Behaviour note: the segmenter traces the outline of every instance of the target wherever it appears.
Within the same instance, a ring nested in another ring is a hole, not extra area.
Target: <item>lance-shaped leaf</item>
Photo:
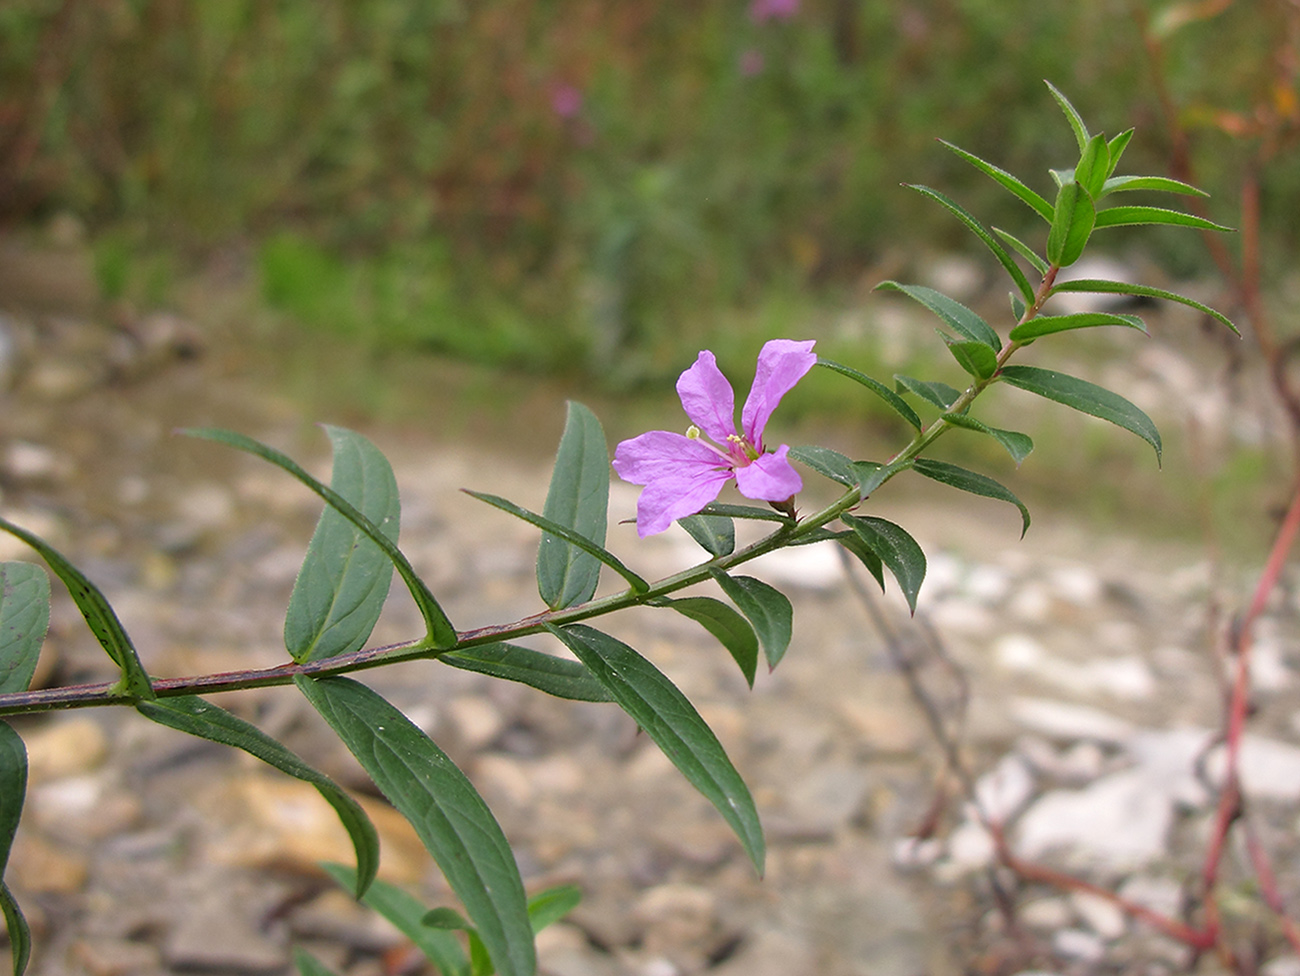
[[[832,449],[814,445],[804,445],[791,448],[788,453],[789,457],[811,468],[826,477],[848,487],[856,487],[859,483],[859,476],[850,458]]]
[[[369,688],[347,678],[310,679],[299,674],[294,682],[347,746],[386,797],[409,822],[432,855],[478,931],[498,972],[505,976],[531,976],[535,968],[535,953],[522,882],[511,849],[492,813],[467,778],[436,745],[397,708]]]
[[[544,517],[575,532],[602,548],[606,538],[610,463],[603,428],[594,414],[582,404],[570,401],[565,425],[543,511]],[[539,593],[550,609],[563,609],[589,600],[596,591],[602,562],[590,553],[551,533],[544,533],[538,551],[536,571]]]
[[[50,588],[48,576],[39,566],[24,562],[0,562],[0,693],[25,692],[29,687],[48,628],[50,615]]]
[[[1022,539],[1030,524],[1030,515],[1026,506],[1009,490],[992,478],[946,462],[923,458],[919,458],[914,461],[912,469],[923,476],[970,493],[1010,503],[1018,508],[1022,516]]]
[[[292,658],[298,662],[333,657],[360,649],[369,637],[384,607],[394,568],[387,555],[337,509],[327,506],[322,512],[290,598],[284,626],[285,645]],[[387,459],[371,442],[359,434],[343,428],[324,425],[334,451],[331,490],[351,503],[395,545],[399,534],[400,504],[396,480]]]
[[[734,831],[760,875],[764,872],[765,844],[759,819],[751,794],[711,729],[677,687],[647,660],[626,644],[587,626],[575,625],[561,629],[548,624],[546,628],[562,640],[607,688],[621,708],[630,715],[701,794],[711,801]]]
[[[1001,444],[1012,457],[1018,467],[1033,449],[1032,439],[1026,434],[991,427],[965,414],[955,414],[949,413],[943,415],[943,420],[954,426],[979,432],[991,436]]]
[[[327,776],[308,765],[282,744],[256,727],[225,710],[197,696],[178,696],[137,703],[137,710],[147,718],[161,725],[210,741],[242,750],[273,767],[314,787],[335,811],[352,842],[357,860],[355,895],[360,898],[375,877],[379,863],[379,841],[374,827],[362,808],[346,791]]]
[[[792,636],[793,608],[788,598],[778,590],[761,580],[744,576],[731,576],[716,569],[711,574],[722,590],[748,619],[758,634],[769,669],[774,669],[786,653]]]
[[[892,281],[884,281],[876,286],[876,290],[895,290],[901,292],[926,307],[938,316],[955,331],[967,339],[984,344],[995,352],[1001,349],[1001,342],[997,333],[983,318],[963,304],[933,289],[923,286],[907,285]]]
[[[1049,270],[1049,266],[1046,261],[1035,252],[1030,246],[1020,239],[1006,231],[993,226],[992,231],[1008,244],[1042,276],[1046,276]],[[1017,313],[1016,318],[1019,319],[1023,313]]]
[[[1090,138],[1087,128],[1081,116],[1062,92],[1057,89],[1050,81],[1044,81],[1069,122],[1074,133],[1081,153],[1085,150]]]
[[[1094,202],[1085,189],[1076,180],[1063,185],[1058,193],[1054,217],[1048,239],[1046,252],[1048,261],[1058,267],[1066,267],[1077,261],[1085,249],[1097,219]]]
[[[840,518],[855,531],[861,540],[881,561],[891,571],[898,583],[912,612],[915,613],[917,597],[926,572],[926,559],[923,551],[913,538],[901,527],[887,520],[875,517],[862,517],[845,514]]]
[[[858,478],[858,485],[861,499],[865,499],[896,474],[910,466],[912,460],[907,459],[885,464],[869,461],[861,461],[853,462],[853,466]]]
[[[920,185],[909,185],[914,189],[939,203],[955,216],[982,241],[1000,262],[1027,302],[1033,303],[1034,298],[1034,290],[1024,273],[1016,263],[1009,252],[967,211],[948,197],[928,187]]]
[[[521,507],[500,496],[464,489],[465,493],[477,499],[502,510],[564,540],[609,566],[625,579],[636,592],[644,592],[649,589],[649,584],[642,578],[630,570],[616,557],[606,549],[571,529]]]
[[[1090,139],[1081,156],[1080,163],[1075,167],[1074,178],[1094,201],[1100,194],[1106,179],[1110,173],[1108,147],[1105,139],[1100,133]]]
[[[180,431],[186,435],[217,442],[258,456],[287,472],[324,500],[361,531],[386,554],[405,583],[425,623],[428,640],[434,648],[449,648],[457,642],[457,633],[430,591],[398,548],[376,525],[347,500],[312,476],[299,465],[282,453],[247,436],[223,429],[201,428]]]
[[[492,643],[458,648],[438,656],[439,662],[464,670],[525,684],[558,698],[578,701],[607,702],[611,700],[607,691],[581,663],[508,643]]]
[[[1051,223],[1053,210],[1052,205],[1044,198],[1010,173],[940,138],[941,144],[994,180],[1027,205],[1046,221]]]
[[[139,699],[154,698],[152,686],[134,647],[107,599],[75,566],[38,536],[0,517],[0,528],[19,538],[35,550],[65,585],[96,639],[120,670],[121,676],[113,691]]]
[[[865,387],[880,398],[901,417],[919,431],[922,427],[922,421],[911,406],[886,385],[859,371],[818,356],[817,365],[833,370],[854,380]]]
[[[1233,228],[1215,223],[1200,217],[1169,209],[1144,206],[1115,206],[1097,212],[1095,224],[1096,229],[1119,226],[1169,225],[1224,232],[1232,232]]]
[[[986,344],[972,341],[960,341],[940,333],[949,351],[960,366],[969,374],[977,380],[986,380],[997,371],[997,356]]]
[[[669,607],[686,617],[697,622],[718,640],[728,651],[740,669],[748,684],[752,688],[756,673],[759,642],[754,630],[741,614],[722,602],[708,597],[685,597],[676,599],[664,598],[654,604]]]
[[[1113,137],[1108,144],[1108,155],[1110,160],[1108,177],[1113,174],[1134,134],[1135,129],[1131,128]],[[1103,194],[1108,191],[1103,188]]]
[[[377,912],[391,923],[417,947],[438,969],[441,976],[470,976],[469,961],[455,936],[444,929],[427,926],[422,922],[428,911],[425,905],[404,890],[382,880],[376,880],[367,890],[360,900],[368,907]],[[356,890],[356,872],[342,865],[325,862],[322,867],[339,885],[348,890]]]
[[[1059,282],[1053,288],[1052,293],[1071,292],[1117,294],[1164,299],[1188,306],[1214,318],[1236,333],[1240,334],[1234,324],[1223,314],[1204,304],[1173,292],[1149,286],[1117,281],[1093,279],[1076,279]]]
[[[1160,461],[1162,447],[1158,430],[1148,416],[1136,406],[1119,395],[1083,380],[1051,370],[1022,365],[1004,367],[998,378],[1012,385],[1113,423],[1134,433],[1152,445]]]
[[[678,519],[678,524],[698,543],[714,557],[730,555],[735,550],[735,530],[733,520],[724,516],[696,514]]]
[[[746,520],[769,521],[779,522],[788,525],[793,525],[793,521],[786,515],[771,509],[765,509],[749,506],[720,503],[712,503],[701,510],[700,514],[712,516]]]
[[[1009,336],[1013,341],[1028,342],[1045,335],[1077,329],[1115,325],[1137,329],[1146,335],[1147,331],[1145,324],[1141,318],[1131,315],[1100,312],[1087,312],[1060,315],[1038,316],[1012,329]]]
[[[28,765],[25,747],[21,738],[7,723],[0,722],[0,877],[4,873],[21,816],[25,798]],[[30,959],[31,943],[30,929],[16,900],[5,883],[0,880],[0,911],[4,915],[9,936],[14,976],[22,976]]]
[[[1106,194],[1117,192],[1147,190],[1145,191],[1166,192],[1196,196],[1204,198],[1210,195],[1204,191],[1187,183],[1165,177],[1128,175],[1108,178],[1101,193]]]
[[[546,889],[529,898],[528,905],[529,916],[535,933],[539,932],[564,918],[581,902],[582,894],[581,889],[574,885],[562,885]]]
[[[836,534],[836,540],[844,549],[855,556],[871,574],[881,588],[882,593],[885,592],[885,581],[883,564],[879,556],[867,545],[856,531],[851,529],[846,532]]]
[[[900,374],[895,374],[894,379],[899,388],[916,394],[940,409],[945,411],[961,396],[960,391],[946,384],[936,381],[924,381]]]

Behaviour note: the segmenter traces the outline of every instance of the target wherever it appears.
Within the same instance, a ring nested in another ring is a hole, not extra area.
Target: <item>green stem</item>
[[[492,625],[458,633],[456,643],[450,648],[435,649],[424,639],[365,649],[327,659],[193,677],[152,679],[152,688],[159,698],[224,692],[292,684],[297,675],[324,678],[412,660],[433,659],[456,649],[511,640],[545,631],[548,626],[564,626],[644,604],[709,579],[714,571],[725,571],[797,541],[861,504],[862,495],[855,486],[825,507],[742,548],[659,580],[644,591],[629,589],[559,611],[546,611],[506,624]],[[136,698],[122,694],[116,683],[104,682],[0,695],[0,716],[109,705],[134,705]],[[921,454],[952,425],[940,417],[919,433],[889,461],[882,486]],[[994,375],[971,384],[949,408],[950,413],[964,413],[979,395],[997,380],[997,373],[1023,344],[1010,341],[999,353]],[[1035,317],[1049,296],[1058,270],[1054,265],[1044,277],[1032,305],[1027,308],[1018,325]]]

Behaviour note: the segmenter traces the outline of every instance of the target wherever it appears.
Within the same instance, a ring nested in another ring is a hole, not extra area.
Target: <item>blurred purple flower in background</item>
[[[559,84],[552,87],[551,98],[552,109],[557,116],[564,119],[571,119],[577,116],[582,109],[583,99],[582,92],[574,86],[567,84]]]
[[[766,453],[763,438],[766,423],[784,395],[814,366],[818,358],[812,351],[815,341],[772,340],[765,344],[759,355],[754,381],[742,411],[740,432],[735,425],[733,390],[710,351],[701,351],[695,364],[681,374],[676,389],[692,425],[686,435],[655,430],[618,444],[612,466],[623,480],[645,486],[637,504],[637,531],[642,538],[664,531],[676,520],[697,513],[715,499],[725,482],[735,478],[738,490],[748,498],[772,502],[786,502],[802,489],[802,480],[787,459],[788,446],[782,444],[774,453]],[[700,438],[701,430],[716,443]]]
[[[749,15],[752,21],[759,24],[772,20],[790,20],[798,13],[799,5],[799,0],[752,0],[749,9]]]

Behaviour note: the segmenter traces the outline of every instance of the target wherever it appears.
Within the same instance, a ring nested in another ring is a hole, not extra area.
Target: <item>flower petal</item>
[[[768,420],[782,398],[816,364],[817,358],[812,350],[816,340],[799,341],[779,339],[767,342],[759,354],[754,381],[742,412],[742,430],[746,439],[759,451],[763,451],[762,436]]]
[[[676,387],[684,409],[690,420],[716,442],[725,447],[729,438],[735,434],[734,395],[730,384],[717,366],[714,354],[709,350],[699,352],[696,363],[681,374]]]
[[[621,442],[616,447],[613,468],[623,480],[633,484],[645,485],[659,479],[684,477],[691,482],[703,476],[708,472],[727,465],[726,460],[704,443],[674,432],[662,431],[651,431]]]
[[[675,477],[667,477],[653,481],[642,490],[637,506],[637,529],[639,537],[643,538],[664,531],[677,519],[697,513],[716,498],[722,487],[732,476],[730,469],[715,469],[692,478],[683,473]]]
[[[782,444],[775,453],[762,455],[752,463],[736,470],[737,488],[742,494],[751,499],[775,502],[783,501],[797,494],[802,488],[802,479],[787,459],[788,446]]]

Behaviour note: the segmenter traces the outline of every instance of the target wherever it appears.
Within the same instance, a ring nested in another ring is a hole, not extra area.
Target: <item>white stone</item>
[[[1261,976],[1300,976],[1300,958],[1292,955],[1278,957],[1270,961],[1260,969]]]
[[[999,823],[1007,822],[1018,813],[1033,795],[1035,788],[1034,779],[1026,761],[1017,755],[1011,754],[1004,757],[992,771],[979,779],[975,787],[975,800],[983,814],[992,822]]]
[[[1103,583],[1092,570],[1083,566],[1068,566],[1056,569],[1049,575],[1049,583],[1054,594],[1060,598],[1077,606],[1086,608],[1094,606],[1101,601],[1104,591]]]
[[[1027,903],[1020,907],[1017,913],[1019,920],[1029,927],[1051,931],[1062,929],[1068,925],[1072,919],[1072,913],[1065,899],[1054,897],[1044,897]]]
[[[1000,567],[989,565],[978,565],[973,567],[967,577],[965,589],[970,596],[988,606],[994,606],[1006,599],[1012,588],[1012,580],[1010,574]]]
[[[1182,907],[1183,895],[1181,886],[1171,879],[1154,877],[1139,874],[1129,877],[1118,890],[1119,895],[1129,901],[1169,918],[1177,918]]]
[[[822,591],[833,590],[842,584],[844,570],[835,545],[820,544],[779,549],[752,561],[749,565],[754,571],[754,575],[779,588],[786,586]]]
[[[1060,930],[1054,934],[1052,941],[1053,949],[1059,955],[1088,962],[1097,962],[1105,955],[1105,945],[1101,938],[1093,933],[1084,930],[1071,928]]]
[[[1028,623],[1041,623],[1051,615],[1051,595],[1045,586],[1039,583],[1027,583],[1019,588],[1010,599],[1008,610],[1013,618]]]
[[[1152,789],[1158,790],[1179,805],[1194,809],[1202,807],[1212,800],[1210,794],[1197,772],[1197,766],[1215,734],[1205,729],[1187,728],[1166,730],[1143,730],[1134,734],[1126,744],[1126,750],[1133,758]]]
[[[974,821],[966,820],[952,831],[948,838],[947,851],[949,864],[960,874],[985,868],[991,863],[995,854],[995,845],[992,838],[984,827]]]
[[[1071,864],[1124,871],[1141,867],[1165,855],[1167,835],[1173,818],[1173,802],[1160,790],[1153,790],[1141,769],[1129,769],[1108,775],[1081,790],[1057,790],[1045,794],[1024,813],[1017,826],[1017,848],[1023,857],[1035,859],[1054,851],[1062,851]]]
[[[994,647],[994,655],[999,665],[1009,670],[1018,671],[1035,671],[1047,656],[1046,650],[1040,642],[1030,636],[1019,633],[1010,633],[996,640]]]
[[[1116,940],[1125,933],[1127,926],[1126,916],[1122,909],[1113,901],[1091,893],[1076,891],[1071,894],[1070,899],[1072,906],[1078,914],[1096,934],[1107,940]]]
[[[1134,727],[1126,721],[1096,708],[1049,699],[1026,697],[1018,697],[1011,700],[1008,707],[1012,718],[1022,726],[1051,738],[1066,739],[1088,739],[1106,743],[1123,743],[1134,733]]]

